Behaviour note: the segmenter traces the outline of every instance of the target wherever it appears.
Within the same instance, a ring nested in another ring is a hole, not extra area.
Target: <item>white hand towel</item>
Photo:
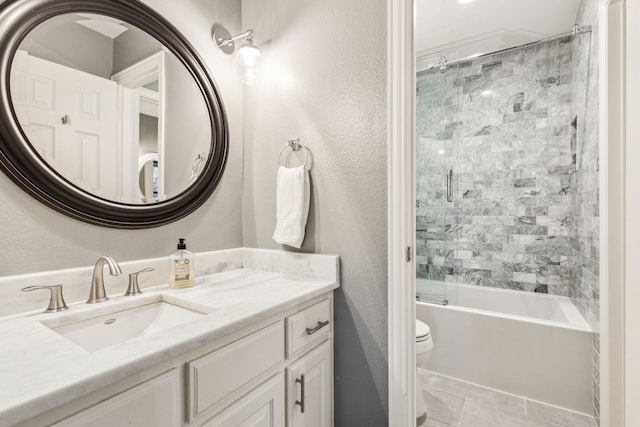
[[[306,224],[308,216],[310,197],[310,186],[308,173],[304,166],[292,168],[281,167],[278,168],[277,183],[277,221],[276,228],[273,235],[273,239],[280,244],[285,244],[296,248],[300,248],[304,239]]]

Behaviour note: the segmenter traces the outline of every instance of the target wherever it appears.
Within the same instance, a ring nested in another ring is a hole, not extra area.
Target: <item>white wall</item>
[[[387,276],[386,67],[386,2],[371,0],[242,0],[243,29],[254,28],[257,43],[270,39],[271,44],[263,47],[268,79],[257,86],[246,88],[244,97],[245,173],[243,216],[243,239],[246,247],[281,248],[271,238],[275,225],[275,186],[278,152],[288,139],[298,137],[314,156],[311,174],[312,198],[306,238],[302,251],[339,254],[341,259],[341,288],[336,292],[335,307],[336,334],[335,357],[335,426],[387,426]]]
[[[0,240],[4,246],[0,258],[0,275],[6,275],[93,264],[98,256],[106,254],[114,256],[118,261],[165,256],[174,250],[177,238],[185,237],[192,251],[203,251],[242,246],[242,229],[240,212],[242,208],[241,190],[242,184],[242,117],[241,86],[229,70],[227,58],[219,56],[210,38],[210,28],[213,22],[222,22],[232,31],[240,31],[240,3],[235,0],[183,0],[177,8],[174,0],[145,0],[146,3],[171,20],[196,48],[211,70],[222,92],[230,127],[230,147],[227,168],[218,189],[202,207],[186,218],[166,226],[144,230],[116,230],[83,223],[53,211],[26,194],[4,175],[0,173]],[[126,287],[126,274],[116,278]]]

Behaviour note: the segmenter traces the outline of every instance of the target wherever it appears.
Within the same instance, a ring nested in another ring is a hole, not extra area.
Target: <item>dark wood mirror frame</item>
[[[175,221],[186,216],[202,205],[211,195],[222,177],[228,154],[228,132],[226,116],[221,96],[209,71],[194,49],[174,26],[152,9],[136,0],[5,0],[0,6],[0,169],[27,193],[53,209],[79,220],[106,227],[130,229],[156,227]],[[151,205],[138,205],[118,203],[95,196],[70,183],[49,167],[32,146],[22,130],[11,102],[10,85],[10,72],[13,58],[20,44],[27,34],[40,23],[55,16],[70,13],[92,13],[110,16],[136,26],[156,39],[178,58],[191,75],[201,92],[208,110],[211,126],[211,149],[206,163],[198,179],[183,192],[167,200]]]

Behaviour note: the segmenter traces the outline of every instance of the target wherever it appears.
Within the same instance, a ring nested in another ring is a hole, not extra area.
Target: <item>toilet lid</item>
[[[416,320],[416,340],[424,340],[430,337],[430,329],[428,325],[422,321]]]

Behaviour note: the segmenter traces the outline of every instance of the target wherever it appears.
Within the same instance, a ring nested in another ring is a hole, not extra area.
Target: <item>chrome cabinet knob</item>
[[[49,313],[54,312],[64,311],[68,309],[63,297],[62,284],[46,286],[31,286],[23,288],[20,290],[27,292],[40,289],[47,289],[51,292],[50,297],[49,305],[45,311]]]

